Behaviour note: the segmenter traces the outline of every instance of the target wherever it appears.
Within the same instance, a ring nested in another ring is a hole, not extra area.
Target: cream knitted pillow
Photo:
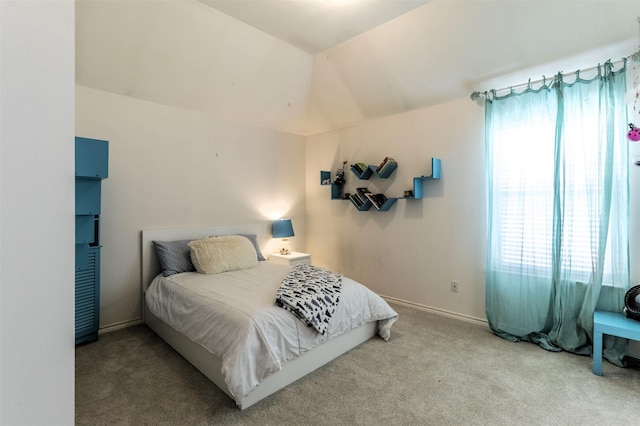
[[[228,271],[253,268],[257,265],[257,254],[250,240],[243,236],[235,235],[223,236],[211,237],[199,240],[193,241],[189,243],[191,260],[198,272],[205,274],[215,274]]]

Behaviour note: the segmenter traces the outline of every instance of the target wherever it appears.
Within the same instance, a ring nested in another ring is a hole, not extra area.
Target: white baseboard
[[[380,296],[390,303],[394,303],[412,308],[429,312],[472,323],[488,327],[487,320],[440,309],[403,300],[387,296]],[[640,360],[640,341],[629,341],[627,356]]]
[[[488,327],[487,319],[478,318],[453,312],[395,298],[381,295],[382,298],[391,303],[394,303],[412,308],[429,312],[460,320]],[[142,324],[143,322],[141,318],[136,320],[125,321],[118,323],[109,325],[100,329],[98,333],[102,334],[133,326]],[[627,355],[640,360],[640,342],[630,341]]]
[[[134,320],[124,321],[122,322],[113,324],[100,328],[98,332],[99,335],[118,330],[133,326],[142,324],[143,323],[141,319],[138,319]]]
[[[429,312],[437,314],[483,326],[488,327],[488,324],[486,319],[479,318],[457,313],[441,309],[415,303],[387,296],[380,295],[382,298],[389,302],[398,304],[412,308]]]

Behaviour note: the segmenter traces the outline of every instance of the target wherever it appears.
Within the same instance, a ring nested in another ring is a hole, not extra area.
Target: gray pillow
[[[190,257],[191,251],[188,245],[192,240],[177,240],[175,241],[153,241],[154,247],[164,276],[170,276],[178,273],[187,272],[192,272],[196,271],[195,267],[192,262]],[[238,234],[250,240],[256,251],[258,261],[266,261],[257,242],[257,236],[254,234]]]
[[[257,260],[260,261],[264,261],[266,260],[261,252],[260,248],[257,242],[257,236],[254,234],[237,234],[243,236],[249,239],[253,245],[256,251],[257,255]]]
[[[184,272],[191,272],[196,271],[190,257],[190,248],[187,244],[193,240],[177,240],[175,241],[153,241],[154,246],[162,271],[162,273],[165,277]]]

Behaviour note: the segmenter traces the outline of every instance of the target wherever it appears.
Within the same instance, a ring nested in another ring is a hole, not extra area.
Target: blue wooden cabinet
[[[100,292],[99,280],[100,272],[100,251],[99,247],[91,247],[86,250],[86,258],[81,268],[76,268],[75,275],[75,326],[76,344],[98,340]]]
[[[108,141],[76,137],[75,145],[75,248],[75,343],[77,344],[98,340],[100,293],[100,231],[101,195],[101,181],[108,177]]]
[[[100,180],[108,177],[108,141],[102,140],[85,138],[81,137],[75,137],[75,173],[76,177],[87,179],[95,179]]]

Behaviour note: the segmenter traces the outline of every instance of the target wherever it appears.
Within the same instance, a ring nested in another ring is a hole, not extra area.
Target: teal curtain
[[[626,138],[625,76],[626,64],[618,71],[608,62],[598,67],[596,78],[582,79],[578,72],[569,84],[561,73],[535,90],[530,85],[521,92],[498,96],[493,92],[487,93],[485,127],[487,177],[488,237],[486,277],[486,314],[491,329],[500,336],[513,341],[522,340],[534,342],[549,350],[563,350],[590,355],[593,332],[593,313],[595,309],[621,312],[625,293],[629,287],[628,223],[629,219],[628,172],[628,148]],[[604,343],[606,359],[621,367],[626,351],[626,340],[607,336]]]

